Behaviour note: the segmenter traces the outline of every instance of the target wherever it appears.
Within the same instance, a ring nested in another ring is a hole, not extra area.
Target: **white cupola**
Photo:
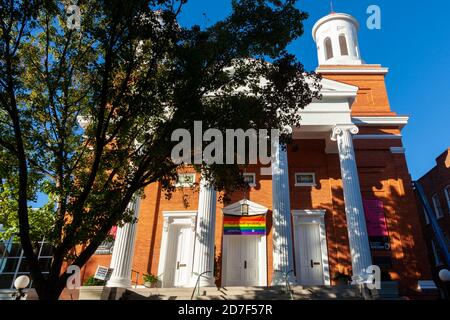
[[[350,15],[342,13],[332,13],[318,20],[314,26],[312,31],[312,35],[317,47],[319,65],[359,65],[363,64],[360,53],[358,38],[359,23],[355,18]]]

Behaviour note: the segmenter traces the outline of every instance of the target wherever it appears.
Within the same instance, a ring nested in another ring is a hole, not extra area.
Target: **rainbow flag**
[[[265,235],[266,225],[265,215],[259,216],[238,216],[224,215],[224,235]]]

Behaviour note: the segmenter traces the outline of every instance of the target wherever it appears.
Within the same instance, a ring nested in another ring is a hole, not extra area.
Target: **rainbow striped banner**
[[[224,235],[264,235],[266,230],[266,222],[265,215],[259,216],[238,216],[224,215]]]

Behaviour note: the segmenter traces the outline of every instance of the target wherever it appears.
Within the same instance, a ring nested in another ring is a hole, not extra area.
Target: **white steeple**
[[[350,15],[342,13],[336,13],[332,12],[332,13],[320,19],[314,26],[312,32],[313,38],[317,45],[319,65],[360,65],[364,63],[361,58],[358,41],[358,36],[359,24],[357,20]]]

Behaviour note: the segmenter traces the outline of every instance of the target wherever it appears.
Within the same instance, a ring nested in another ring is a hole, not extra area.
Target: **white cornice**
[[[389,68],[381,67],[383,68],[329,68],[324,68],[318,67],[317,69],[316,67],[316,72],[320,74],[386,74],[389,72]]]
[[[402,128],[408,124],[409,118],[408,116],[356,116],[352,117],[352,121],[355,125],[362,126],[398,126]]]

